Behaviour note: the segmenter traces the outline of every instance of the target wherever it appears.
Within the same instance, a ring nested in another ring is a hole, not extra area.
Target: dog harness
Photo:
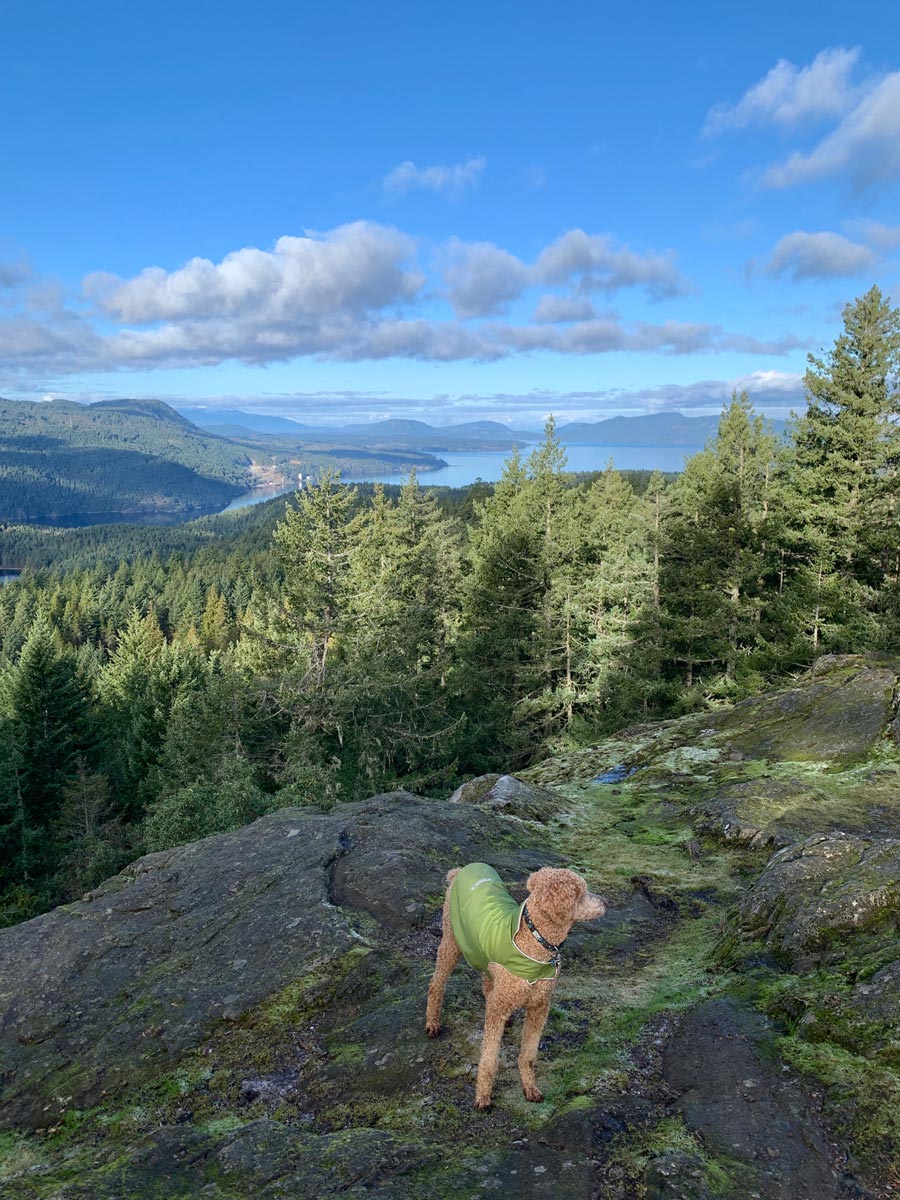
[[[559,957],[557,948],[537,935],[525,911],[526,903],[516,904],[494,869],[485,863],[472,863],[460,870],[453,880],[450,890],[450,917],[454,936],[465,959],[476,970],[485,972],[489,962],[496,963],[531,984],[539,980],[555,978],[558,973]],[[554,953],[554,959],[548,962],[533,958],[517,947],[514,941],[524,918],[534,937]]]

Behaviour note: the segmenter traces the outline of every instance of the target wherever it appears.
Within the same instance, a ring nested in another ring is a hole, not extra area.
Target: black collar
[[[538,943],[553,955],[548,965],[554,965],[559,968],[561,958],[559,947],[550,942],[540,934],[533,921],[528,911],[527,904],[523,906],[522,916],[525,923],[532,935]]]

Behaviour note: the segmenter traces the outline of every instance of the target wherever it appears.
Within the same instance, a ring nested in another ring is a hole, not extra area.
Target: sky
[[[7,0],[0,23],[8,48],[0,81],[0,395],[22,399],[156,397],[177,405],[241,408],[321,424],[409,416],[439,424],[486,418],[535,427],[548,416],[584,420],[652,411],[716,412],[734,389],[748,389],[759,410],[776,417],[802,406],[805,360],[834,344],[844,305],[875,284],[900,303],[900,7],[860,0],[855,6],[764,0],[746,8],[716,4],[539,2],[433,5],[395,0],[236,4],[159,0],[151,6]]]

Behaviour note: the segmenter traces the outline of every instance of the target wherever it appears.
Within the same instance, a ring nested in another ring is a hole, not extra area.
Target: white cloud
[[[575,278],[584,291],[613,291],[628,287],[643,286],[653,297],[667,297],[682,294],[689,289],[677,269],[674,253],[639,255],[626,246],[618,247],[609,235],[591,235],[580,229],[573,229],[564,234],[540,253],[534,266],[534,278],[546,284],[564,284]]]
[[[529,285],[529,270],[518,258],[492,243],[465,243],[454,239],[448,247],[450,263],[444,274],[448,297],[460,317],[485,316],[504,311],[508,304],[520,296]]]
[[[0,261],[0,289],[14,289],[31,277],[31,269],[26,260],[22,259],[17,262],[6,262]]]
[[[384,179],[382,185],[385,192],[395,195],[406,195],[410,190],[423,189],[448,194],[456,194],[478,182],[486,166],[486,157],[478,156],[457,164],[420,167],[410,160],[397,165]]]
[[[884,74],[872,73],[856,84],[851,77],[860,60],[860,49],[836,47],[821,51],[809,66],[799,67],[782,59],[734,105],[718,104],[710,110],[703,131],[707,136],[756,124],[791,127],[814,118],[835,121],[835,126],[810,149],[792,151],[782,162],[771,164],[761,175],[763,185],[777,190],[836,176],[844,177],[859,191],[900,175],[900,71]]]
[[[485,316],[504,312],[510,304],[533,286],[572,286],[582,295],[598,291],[610,293],[640,286],[653,299],[675,296],[691,290],[678,270],[673,252],[640,254],[617,244],[611,236],[589,234],[579,228],[569,231],[542,250],[533,264],[529,264],[492,243],[466,243],[455,239],[448,247],[450,262],[444,276],[448,297],[459,317]],[[582,306],[581,317],[590,316],[589,308]]]
[[[541,296],[532,316],[532,320],[537,323],[560,323],[581,320],[588,320],[595,315],[592,303],[587,297],[563,296],[552,294],[546,294]]]
[[[90,312],[44,280],[19,289],[0,324],[0,349],[9,377],[27,379],[44,392],[55,386],[54,373],[204,366],[234,360],[257,366],[307,357],[333,361],[372,361],[396,358],[435,362],[495,360],[535,352],[581,355],[631,351],[666,355],[736,351],[753,354],[781,355],[802,344],[793,336],[767,341],[713,324],[666,319],[660,322],[628,321],[615,312],[597,313],[590,294],[637,287],[656,297],[686,290],[671,254],[637,253],[608,236],[573,230],[546,246],[530,265],[494,243],[451,242],[439,250],[429,278],[418,263],[424,247],[400,230],[361,220],[323,233],[281,237],[270,250],[244,246],[217,262],[197,257],[171,271],[151,266],[128,280],[99,271],[85,278],[84,293],[96,306]],[[532,299],[533,316],[506,311],[525,296]]]
[[[767,274],[775,276],[787,275],[796,280],[854,276],[872,268],[878,259],[872,249],[833,232],[814,232],[796,231],[782,237],[776,244],[764,269]]]
[[[876,250],[884,254],[889,254],[900,246],[900,226],[888,226],[867,218],[861,218],[848,221],[844,223],[849,230]]]
[[[747,392],[757,410],[777,410],[783,413],[803,407],[805,394],[803,376],[790,373],[767,370],[725,380],[703,380],[688,384],[667,384],[635,390],[610,389],[601,391],[562,394],[559,399],[571,405],[602,404],[604,408],[650,412],[700,410],[715,412],[728,403],[734,393]]]
[[[869,90],[833,131],[808,153],[794,152],[782,163],[771,166],[763,175],[763,183],[774,189],[790,187],[835,175],[847,176],[858,190],[900,175],[900,71],[885,76]]]
[[[845,49],[837,47],[821,51],[810,65],[800,68],[783,58],[733,106],[723,102],[713,107],[707,117],[703,132],[707,135],[715,135],[729,129],[741,129],[753,124],[775,123],[786,126],[795,124],[805,119],[840,115],[852,105],[858,91],[849,78],[860,57],[860,48]]]
[[[172,273],[152,266],[128,282],[99,272],[84,280],[84,291],[108,313],[123,321],[141,323],[168,319],[249,318],[259,324],[322,318],[329,314],[360,313],[412,298],[425,283],[421,271],[404,269],[416,248],[415,240],[395,229],[364,221],[341,226],[323,235],[279,237],[272,252],[248,247],[228,254],[219,264],[197,257]]]

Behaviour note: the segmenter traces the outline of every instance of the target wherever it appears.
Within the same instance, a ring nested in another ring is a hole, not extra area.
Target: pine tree
[[[473,769],[486,769],[500,761],[525,761],[573,721],[572,658],[572,578],[578,554],[578,497],[565,473],[566,457],[550,417],[543,442],[523,465],[517,450],[509,459],[492,497],[478,508],[478,525],[471,537],[472,567],[464,594],[460,681],[463,702],[472,714],[466,741]]]
[[[285,517],[275,530],[274,541],[285,576],[280,636],[286,649],[303,655],[306,661],[301,665],[311,676],[310,682],[319,689],[325,687],[330,656],[347,623],[348,524],[357,491],[340,486],[336,472],[326,472],[317,485],[299,494],[298,502],[287,510]]]
[[[134,608],[119,638],[118,645],[102,675],[99,690],[104,712],[105,758],[109,765],[119,814],[128,822],[139,819],[156,789],[155,769],[159,760],[171,712],[179,694],[202,687],[205,670],[202,654],[195,648],[167,643],[152,609],[144,614]]]

